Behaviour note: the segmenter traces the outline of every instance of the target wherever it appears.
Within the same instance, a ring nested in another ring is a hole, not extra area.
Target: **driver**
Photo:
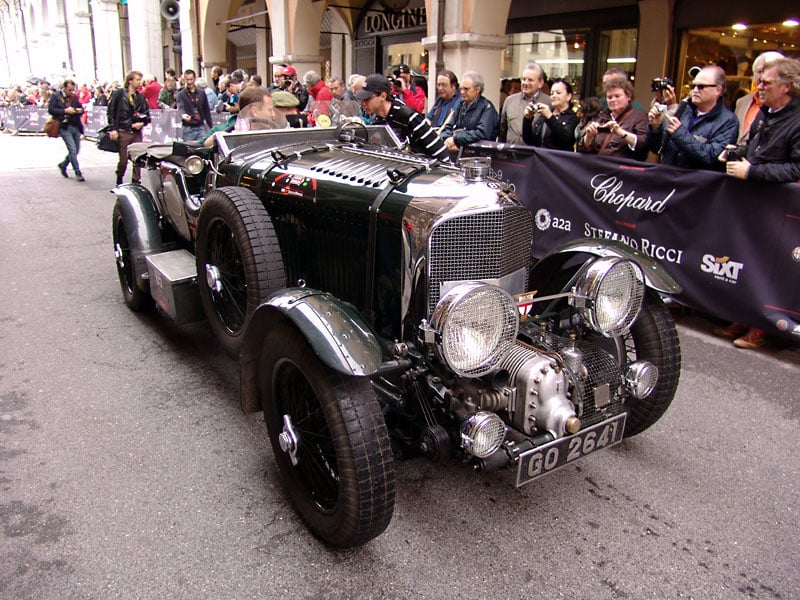
[[[368,76],[361,90],[355,93],[355,97],[361,104],[366,113],[374,115],[373,124],[386,123],[397,133],[401,140],[407,140],[412,152],[423,154],[441,160],[447,160],[446,150],[443,142],[420,113],[395,98],[392,93],[392,86],[389,80],[381,74],[376,73]]]

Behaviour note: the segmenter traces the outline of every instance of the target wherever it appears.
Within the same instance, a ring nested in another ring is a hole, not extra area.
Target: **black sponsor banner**
[[[465,150],[464,155],[491,155],[493,176],[514,185],[518,198],[534,213],[534,256],[541,257],[558,244],[578,238],[615,239],[659,261],[683,288],[678,301],[722,318],[745,323],[774,332],[800,336],[800,226],[800,184],[760,184],[738,180],[719,173],[681,169],[649,163],[602,158],[595,156],[482,142]]]

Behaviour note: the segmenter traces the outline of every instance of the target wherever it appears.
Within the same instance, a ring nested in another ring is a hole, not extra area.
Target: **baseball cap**
[[[411,74],[411,71],[408,65],[404,64],[400,64],[397,70],[398,70],[399,73],[410,74]]]
[[[392,87],[388,79],[382,75],[378,74],[372,74],[367,77],[362,89],[355,93],[356,100],[360,102],[368,99],[374,95],[378,95],[382,92],[389,94],[392,92]]]
[[[288,76],[293,76],[297,74],[297,72],[295,68],[291,66],[286,66],[282,68],[283,74],[283,75]]]

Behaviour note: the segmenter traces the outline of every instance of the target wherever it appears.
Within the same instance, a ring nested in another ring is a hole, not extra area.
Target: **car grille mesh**
[[[428,315],[432,314],[441,294],[441,284],[450,281],[496,279],[510,274],[524,266],[527,270],[530,260],[532,222],[530,213],[526,208],[514,206],[490,212],[456,216],[439,224],[431,233],[428,274]]]
[[[622,378],[619,364],[612,355],[590,340],[565,338],[544,330],[529,320],[521,325],[520,332],[531,341],[532,345],[550,352],[555,352],[560,355],[569,374],[573,386],[571,399],[576,407],[576,412],[584,427],[597,423],[620,411],[623,400]],[[610,403],[598,406],[598,390],[602,388],[606,388]]]

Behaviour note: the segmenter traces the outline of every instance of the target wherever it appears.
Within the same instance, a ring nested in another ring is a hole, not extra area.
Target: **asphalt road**
[[[243,415],[238,406],[238,372],[214,341],[205,324],[173,326],[163,314],[135,315],[123,305],[116,277],[110,231],[114,156],[85,145],[81,158],[86,184],[62,178],[54,165],[64,155],[62,141],[0,133],[0,453],[0,598],[586,598],[746,598],[787,599],[800,597],[799,451],[800,357],[797,347],[742,351],[709,335],[710,322],[691,316],[679,324],[684,368],[677,396],[665,417],[647,432],[517,491],[510,472],[478,474],[456,463],[432,464],[423,459],[399,464],[395,516],[386,533],[357,551],[331,551],[309,534],[284,496],[260,415]]]

